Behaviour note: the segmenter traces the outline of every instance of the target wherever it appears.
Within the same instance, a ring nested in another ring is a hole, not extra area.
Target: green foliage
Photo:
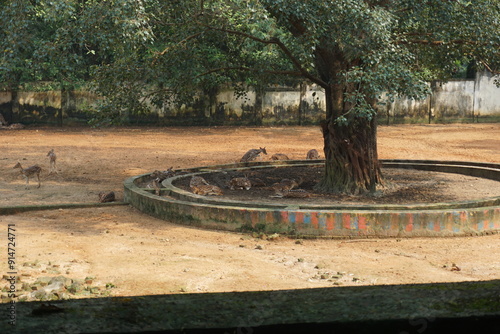
[[[4,88],[14,88],[38,81],[54,81],[62,88],[71,88],[91,81],[93,89],[107,99],[99,111],[99,117],[146,112],[151,104],[161,109],[175,103],[179,105],[198,99],[200,94],[212,94],[223,86],[234,86],[240,93],[250,86],[260,89],[271,83],[294,85],[306,80],[328,89],[339,86],[344,92],[343,107],[331,112],[343,125],[360,118],[371,120],[374,114],[372,102],[386,92],[391,99],[403,95],[418,99],[429,93],[426,80],[447,80],[471,61],[480,68],[497,69],[499,62],[499,2],[486,0],[470,1],[459,0],[453,1],[431,0],[420,2],[406,0],[384,1],[340,0],[332,1],[276,0],[169,0],[51,0],[25,1],[0,1],[0,85]]]
[[[63,89],[72,88],[90,80],[90,69],[94,66],[101,66],[128,54],[130,49],[134,50],[151,40],[152,36],[147,22],[144,18],[144,8],[141,1],[130,0],[110,1],[78,1],[74,0],[44,1],[24,1],[5,1],[0,4],[1,13],[0,46],[1,53],[0,64],[3,70],[0,74],[0,81],[5,87],[16,88],[25,84],[40,81],[54,81]]]

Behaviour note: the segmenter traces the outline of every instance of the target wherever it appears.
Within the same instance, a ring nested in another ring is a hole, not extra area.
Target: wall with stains
[[[249,90],[245,96],[237,96],[232,89],[223,89],[211,96],[199,96],[193,104],[176,107],[167,101],[162,109],[156,109],[151,105],[151,113],[137,115],[130,113],[123,115],[125,123],[134,124],[179,125],[297,125],[318,124],[325,116],[325,98],[324,91],[316,85],[303,85],[296,87],[273,86],[261,91]],[[464,122],[483,122],[500,121],[500,89],[495,84],[495,78],[489,71],[477,75],[477,79],[467,80],[452,80],[446,83],[436,82],[429,83],[433,93],[424,100],[398,99],[392,102],[382,99],[378,106],[378,119],[380,124],[407,123],[441,123]],[[91,116],[87,111],[95,110],[99,97],[86,91],[72,91],[24,92],[0,92],[0,112],[9,123],[74,125],[86,123]]]

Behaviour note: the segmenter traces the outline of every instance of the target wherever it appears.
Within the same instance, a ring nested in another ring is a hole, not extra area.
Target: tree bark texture
[[[330,84],[325,88],[326,106],[326,119],[321,125],[324,139],[325,169],[324,177],[317,186],[318,190],[327,192],[357,194],[369,191],[375,192],[377,184],[382,184],[382,179],[377,150],[377,133],[375,117],[370,118],[358,116],[351,112],[354,105],[346,99],[346,94],[360,88],[350,83],[344,83],[339,74],[356,64],[345,60],[342,53],[338,50],[325,50],[319,49],[316,57],[322,79]],[[368,104],[374,107],[376,101],[367,99]],[[338,117],[345,117],[348,122],[339,122]]]
[[[327,192],[334,192],[356,194],[368,191],[373,192],[376,190],[376,186],[382,182],[382,178],[378,158],[376,143],[376,121],[373,119],[369,121],[365,120],[356,122],[357,124],[340,125],[336,123],[334,119],[328,119],[322,123],[322,128],[324,141],[325,167],[325,173],[323,178],[317,186],[319,190]]]

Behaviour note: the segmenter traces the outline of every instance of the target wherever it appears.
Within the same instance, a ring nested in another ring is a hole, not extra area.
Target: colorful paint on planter
[[[462,207],[457,203],[434,203],[427,205],[393,206],[387,210],[380,206],[375,205],[358,209],[352,207],[316,210],[305,206],[301,209],[266,207],[253,207],[244,203],[229,206],[226,202],[196,197],[191,200],[192,194],[183,192],[172,186],[166,189],[171,196],[167,197],[153,195],[150,191],[137,187],[136,182],[149,175],[141,175],[125,180],[125,201],[144,212],[160,218],[179,223],[234,231],[257,231],[298,236],[337,237],[345,238],[360,237],[401,237],[424,236],[453,236],[500,232],[500,199],[491,199],[468,202]],[[463,173],[500,180],[500,166],[495,164],[475,163],[464,163]],[[407,161],[399,162],[392,160],[391,164],[402,163],[413,167],[446,172],[447,168],[443,163],[419,161],[415,162]],[[460,163],[454,162],[449,171],[456,173],[460,171]],[[212,169],[220,171],[221,166],[211,166]],[[179,191],[178,200],[175,195]],[[206,170],[210,167],[202,167]]]

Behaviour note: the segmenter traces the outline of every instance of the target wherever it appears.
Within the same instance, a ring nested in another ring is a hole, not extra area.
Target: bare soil
[[[267,290],[356,285],[428,283],[500,279],[500,234],[477,237],[347,240],[295,240],[282,237],[258,236],[196,229],[149,217],[128,206],[114,206],[102,208],[37,211],[0,217],[5,236],[8,224],[16,224],[16,262],[19,274],[24,282],[31,282],[42,276],[64,276],[75,279],[94,278],[92,284],[114,286],[109,292],[114,296],[132,296],[150,294]],[[322,142],[320,129],[316,127],[239,128],[213,127],[209,128],[115,128],[111,129],[67,128],[32,128],[0,131],[1,154],[0,159],[0,206],[96,202],[100,191],[114,191],[120,201],[123,197],[123,180],[131,176],[169,168],[176,169],[236,162],[249,148],[266,147],[269,154],[284,153],[293,159],[304,159],[307,151],[313,147],[321,152]],[[404,125],[378,128],[379,155],[381,159],[423,159],[500,162],[500,124],[466,124],[462,125]],[[385,201],[423,202],[461,198],[500,196],[500,183],[458,176],[387,171],[388,189],[395,190]],[[43,168],[41,188],[37,188],[36,180],[31,180],[28,191],[19,171],[12,168],[19,160],[25,168],[37,163]],[[57,155],[57,173],[48,175],[49,161],[46,155],[52,147]],[[0,244],[1,264],[7,263],[7,238]],[[359,198],[335,198],[338,202],[359,201]],[[305,199],[314,203],[317,198]]]

